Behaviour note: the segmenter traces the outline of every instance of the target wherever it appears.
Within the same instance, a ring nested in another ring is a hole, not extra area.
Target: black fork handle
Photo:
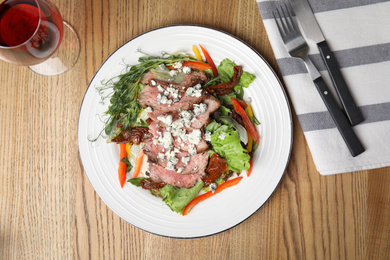
[[[365,151],[365,149],[356,135],[348,121],[343,112],[338,105],[334,97],[325,83],[321,76],[313,81],[317,89],[336,125],[352,155],[354,157],[360,154]]]

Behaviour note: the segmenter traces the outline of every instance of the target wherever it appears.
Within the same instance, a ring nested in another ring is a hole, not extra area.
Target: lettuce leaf
[[[223,125],[211,135],[211,143],[215,152],[219,154],[221,157],[225,158],[229,169],[240,174],[242,170],[249,170],[250,164],[249,165],[250,156],[247,152],[247,150],[242,147],[240,137],[236,130],[231,128],[225,129],[227,128],[222,129],[222,127],[227,125]]]
[[[233,77],[234,73],[234,66],[237,66],[234,62],[227,58],[225,58],[220,64],[218,67],[218,73],[223,76],[228,78],[229,80]],[[245,71],[244,70],[239,81],[238,86],[245,88],[246,88],[252,83],[255,78],[255,76]]]
[[[203,188],[204,184],[202,181],[198,181],[195,185],[194,187],[188,189],[184,188],[178,188],[168,184],[166,185],[162,188],[160,190],[161,195],[163,196],[163,200],[171,209],[173,211],[181,214],[183,211],[186,205],[194,198],[198,195],[199,191]]]

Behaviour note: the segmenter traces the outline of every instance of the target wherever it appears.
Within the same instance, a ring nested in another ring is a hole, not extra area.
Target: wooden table
[[[191,240],[164,238],[141,231],[121,219],[106,206],[95,192],[84,172],[78,153],[77,132],[78,115],[81,102],[89,82],[103,61],[118,47],[135,36],[152,29],[173,24],[196,24],[210,26],[226,31],[242,39],[259,52],[278,73],[278,68],[255,1],[251,0],[178,1],[174,0],[105,1],[101,0],[88,1],[82,0],[63,1],[52,0],[60,9],[65,20],[74,26],[80,37],[82,47],[79,60],[72,70],[60,76],[45,77],[35,74],[27,68],[0,62],[0,239],[0,259],[222,259],[390,259],[390,167],[385,168],[324,177],[317,172],[296,116],[294,115],[294,139],[291,159],[283,179],[273,195],[261,209],[246,221],[230,230],[214,236]]]

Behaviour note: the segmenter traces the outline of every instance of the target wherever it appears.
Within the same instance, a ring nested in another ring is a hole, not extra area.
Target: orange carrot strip
[[[126,173],[127,167],[126,163],[122,162],[122,159],[125,158],[126,158],[126,144],[124,143],[120,143],[120,159],[118,171],[118,174],[121,187],[123,188],[124,185],[126,181]]]
[[[143,159],[144,153],[142,148],[136,159],[135,165],[134,168],[133,178],[136,178],[140,172],[141,167]]]

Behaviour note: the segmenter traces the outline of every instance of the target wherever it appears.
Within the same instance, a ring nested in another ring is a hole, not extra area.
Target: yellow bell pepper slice
[[[202,61],[202,57],[198,49],[194,44],[192,47],[192,49],[193,51],[197,60],[200,61]]]

